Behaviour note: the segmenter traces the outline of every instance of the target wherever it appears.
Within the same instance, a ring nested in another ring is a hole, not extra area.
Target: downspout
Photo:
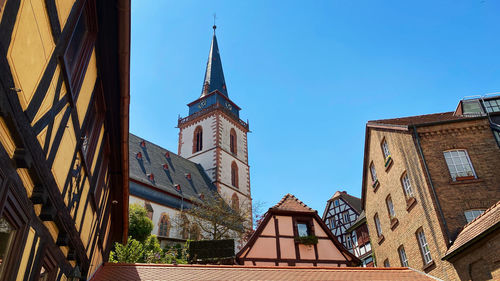
[[[420,140],[418,135],[416,126],[414,124],[413,127],[414,134],[417,144],[418,151],[422,160],[424,167],[425,172],[430,184],[431,190],[435,201],[437,206],[438,211],[443,222],[444,227],[446,236],[448,241],[447,242],[447,247],[451,243],[450,238],[448,227],[441,207],[436,193],[435,190],[429,170],[421,147]]]

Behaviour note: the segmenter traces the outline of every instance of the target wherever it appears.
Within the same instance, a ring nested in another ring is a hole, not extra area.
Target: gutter
[[[429,182],[433,196],[437,206],[439,214],[443,223],[444,228],[446,235],[448,241],[446,241],[447,247],[450,243],[450,236],[447,224],[441,207],[432,180],[426,161],[422,150],[419,137],[417,131],[416,125],[413,125],[413,130],[414,134],[417,144],[418,151],[422,160],[424,167],[425,172]]]
[[[122,168],[123,202],[122,206],[123,218],[123,227],[122,242],[125,244],[128,238],[128,232],[129,222],[128,218],[129,200],[129,153],[128,149],[129,137],[129,117],[130,95],[130,53],[131,31],[131,0],[117,0],[118,22],[118,57],[119,71],[120,93],[120,117],[122,121],[121,128],[121,141],[120,145],[122,156]]]

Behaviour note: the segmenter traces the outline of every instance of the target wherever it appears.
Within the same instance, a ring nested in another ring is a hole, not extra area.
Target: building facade
[[[352,252],[356,257],[360,259],[363,267],[374,267],[374,260],[372,254],[371,246],[371,242],[366,221],[366,216],[364,210],[359,216],[355,222],[346,230],[346,235],[350,236],[352,243]]]
[[[292,266],[339,267],[356,266],[361,262],[344,247],[330,231],[318,215],[316,211],[310,208],[291,194],[287,194],[274,206],[268,210],[259,226],[255,231],[247,243],[237,254],[237,260],[241,265],[256,266]],[[316,242],[306,243],[302,238],[306,239],[315,238]]]
[[[250,131],[248,123],[239,118],[240,108],[229,98],[223,72],[221,60],[214,27],[214,31],[201,96],[189,104],[189,116],[178,119],[179,138],[178,154],[191,161],[201,164],[223,198],[227,198],[230,206],[237,204],[242,208],[248,208],[250,214],[251,208],[250,177],[248,159],[247,133]]]
[[[90,278],[108,256],[113,241],[125,242],[128,225],[128,138],[130,1],[79,0],[75,1],[25,1],[7,0],[0,3],[0,144],[0,280],[66,280],[70,278]]]
[[[366,128],[365,151],[363,173],[362,200],[377,266],[409,266],[446,280],[458,280],[458,274],[449,262],[441,260],[455,240],[462,227],[500,199],[500,174],[497,169],[500,165],[500,147],[497,141],[498,132],[499,96],[461,101],[455,112],[450,112],[384,120],[369,121]]]
[[[327,202],[323,215],[323,220],[330,230],[344,246],[352,253],[353,251],[353,246],[351,236],[347,233],[347,229],[357,220],[361,212],[361,200],[358,198],[350,195],[343,191],[337,191]]]

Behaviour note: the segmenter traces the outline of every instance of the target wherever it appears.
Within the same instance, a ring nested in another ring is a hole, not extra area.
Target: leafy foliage
[[[115,249],[110,254],[110,262],[133,263],[139,262],[143,256],[143,252],[144,252],[142,243],[132,238],[129,238],[127,244],[123,245],[115,242]]]
[[[305,236],[295,237],[295,241],[301,244],[308,245],[314,245],[318,243],[318,239],[316,236],[312,235],[307,235],[309,236]]]
[[[130,237],[126,245],[115,243],[114,251],[111,251],[109,261],[116,263],[120,262],[121,263],[166,263],[187,264],[187,245],[181,246],[181,244],[176,244],[170,247],[168,246],[164,249],[160,248],[160,243],[155,235],[148,236],[143,243]]]
[[[153,229],[153,222],[147,216],[147,210],[139,204],[131,204],[129,207],[129,236],[131,236],[135,239],[139,241],[143,242],[149,237],[151,232]]]

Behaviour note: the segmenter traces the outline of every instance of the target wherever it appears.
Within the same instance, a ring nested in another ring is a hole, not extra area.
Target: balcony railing
[[[248,122],[245,122],[242,120],[231,111],[229,110],[224,106],[219,103],[218,103],[211,105],[195,113],[183,118],[179,117],[178,122],[178,127],[201,116],[202,116],[218,109],[224,112],[246,129],[249,130],[249,126]]]

